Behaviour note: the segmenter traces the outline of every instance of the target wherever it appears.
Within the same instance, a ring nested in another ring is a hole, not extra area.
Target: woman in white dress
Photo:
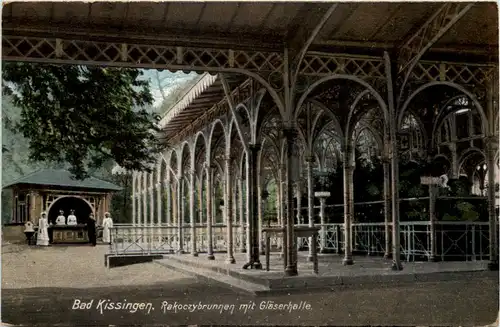
[[[102,225],[103,227],[103,242],[106,243],[111,243],[110,230],[113,226],[113,222],[111,217],[110,216],[109,212],[106,212],[105,215],[105,219],[104,217]]]
[[[66,225],[66,219],[64,215],[64,211],[62,210],[59,211],[59,215],[56,219],[56,225]]]
[[[42,212],[41,217],[39,220],[38,224],[37,241],[37,245],[42,246],[49,246],[48,223],[46,215],[46,212]]]
[[[75,215],[75,211],[72,209],[70,210],[70,214],[67,218],[67,225],[77,225],[77,219]]]

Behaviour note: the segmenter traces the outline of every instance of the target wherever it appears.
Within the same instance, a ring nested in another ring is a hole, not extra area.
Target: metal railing
[[[163,224],[159,225],[137,226],[122,224],[111,228],[112,243],[110,247],[110,254],[160,254],[175,253],[182,249],[186,252],[191,252],[191,241],[192,229],[190,225],[186,224],[181,229],[177,226]],[[440,221],[435,224],[436,257],[442,260],[487,260],[489,253],[489,226],[487,222],[446,222]],[[401,253],[405,261],[427,260],[431,253],[431,230],[429,222],[400,222],[400,231]],[[354,254],[381,255],[385,253],[386,244],[385,223],[353,223],[352,228],[352,249]],[[345,242],[343,224],[316,224],[320,229],[317,244],[317,248],[326,252],[343,253]],[[227,230],[225,224],[214,224],[212,228],[213,252],[227,252]],[[195,226],[196,238],[196,251],[202,253],[208,251],[208,233],[206,225],[199,224]],[[233,225],[233,246],[235,250],[246,248],[246,226]],[[282,238],[274,235],[270,240],[271,251],[282,251]],[[308,251],[309,238],[300,238],[297,245],[299,250]],[[392,225],[389,224],[389,251],[392,231]]]

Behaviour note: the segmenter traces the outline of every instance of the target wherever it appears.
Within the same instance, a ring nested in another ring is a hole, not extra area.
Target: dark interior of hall
[[[77,197],[64,197],[54,203],[48,213],[48,218],[50,223],[51,221],[54,225],[60,210],[64,210],[64,215],[67,219],[71,209],[75,210],[75,215],[77,219],[78,224],[82,224],[86,223],[87,218],[92,211],[88,203],[82,199]]]

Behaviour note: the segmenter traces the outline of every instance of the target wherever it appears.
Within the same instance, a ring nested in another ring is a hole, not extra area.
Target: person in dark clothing
[[[90,213],[87,223],[88,236],[89,240],[92,245],[92,246],[96,246],[96,222],[93,213]]]

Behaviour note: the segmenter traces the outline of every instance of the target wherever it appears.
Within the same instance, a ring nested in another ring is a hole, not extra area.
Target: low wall
[[[25,228],[24,224],[7,224],[2,226],[2,242],[17,243],[22,243],[26,242],[26,237],[24,233]]]

